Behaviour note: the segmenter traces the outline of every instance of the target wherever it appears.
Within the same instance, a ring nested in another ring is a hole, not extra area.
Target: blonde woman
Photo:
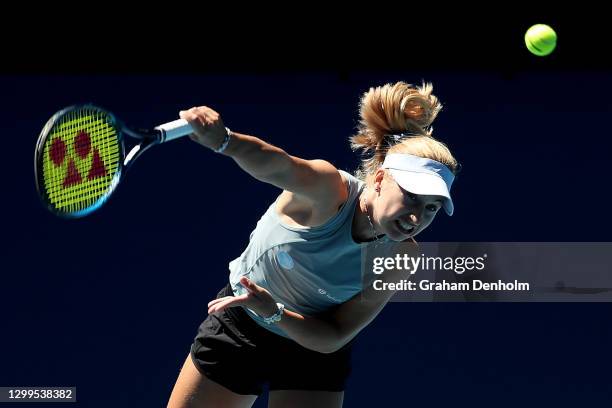
[[[218,113],[207,107],[196,107],[179,113],[194,127],[193,141],[230,157],[247,173],[282,190],[252,231],[248,245],[239,257],[230,262],[229,282],[209,304],[209,315],[200,326],[169,400],[169,408],[204,407],[250,407],[267,384],[269,388],[269,407],[342,407],[346,379],[350,372],[350,350],[354,337],[374,319],[393,295],[390,291],[376,291],[361,284],[361,248],[381,239],[399,242],[411,239],[430,225],[441,208],[450,216],[453,212],[450,189],[459,165],[446,146],[431,135],[431,124],[442,107],[428,83],[418,87],[400,82],[370,89],[360,100],[360,124],[356,135],[351,138],[351,146],[368,154],[354,177],[326,161],[300,159],[256,137],[232,132],[225,127]],[[361,300],[360,294],[367,294],[367,302]]]

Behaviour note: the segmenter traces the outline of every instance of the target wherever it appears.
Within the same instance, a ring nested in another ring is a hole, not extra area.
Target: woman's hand
[[[275,301],[267,290],[255,284],[246,277],[242,277],[239,282],[247,289],[248,293],[238,296],[228,296],[216,299],[208,303],[208,312],[209,314],[223,310],[228,307],[245,306],[255,312],[262,317],[269,317],[279,311]]]
[[[223,142],[227,132],[219,114],[215,111],[205,106],[191,108],[191,109],[179,112],[180,117],[190,123],[194,131],[190,138],[200,144],[206,147],[214,150],[219,148]]]

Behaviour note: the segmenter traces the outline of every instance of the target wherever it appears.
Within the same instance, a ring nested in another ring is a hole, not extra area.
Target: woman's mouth
[[[412,235],[416,228],[410,224],[402,220],[396,220],[395,223],[396,226],[400,232],[406,235]]]

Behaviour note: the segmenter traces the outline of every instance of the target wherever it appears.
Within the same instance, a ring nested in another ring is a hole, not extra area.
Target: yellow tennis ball
[[[553,52],[556,46],[557,40],[557,35],[551,27],[545,24],[536,24],[528,29],[525,35],[525,43],[529,51],[535,55],[540,56],[546,56]]]

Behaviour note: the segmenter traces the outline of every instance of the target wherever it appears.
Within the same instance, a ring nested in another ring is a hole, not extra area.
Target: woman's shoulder
[[[338,169],[337,171],[341,178],[343,187],[340,192],[334,191],[334,198],[324,201],[315,202],[292,192],[285,190],[281,193],[276,202],[276,211],[284,223],[291,226],[300,227],[315,227],[323,225],[337,214],[342,208],[347,201],[353,199],[355,194],[359,190],[361,181],[346,171]]]

